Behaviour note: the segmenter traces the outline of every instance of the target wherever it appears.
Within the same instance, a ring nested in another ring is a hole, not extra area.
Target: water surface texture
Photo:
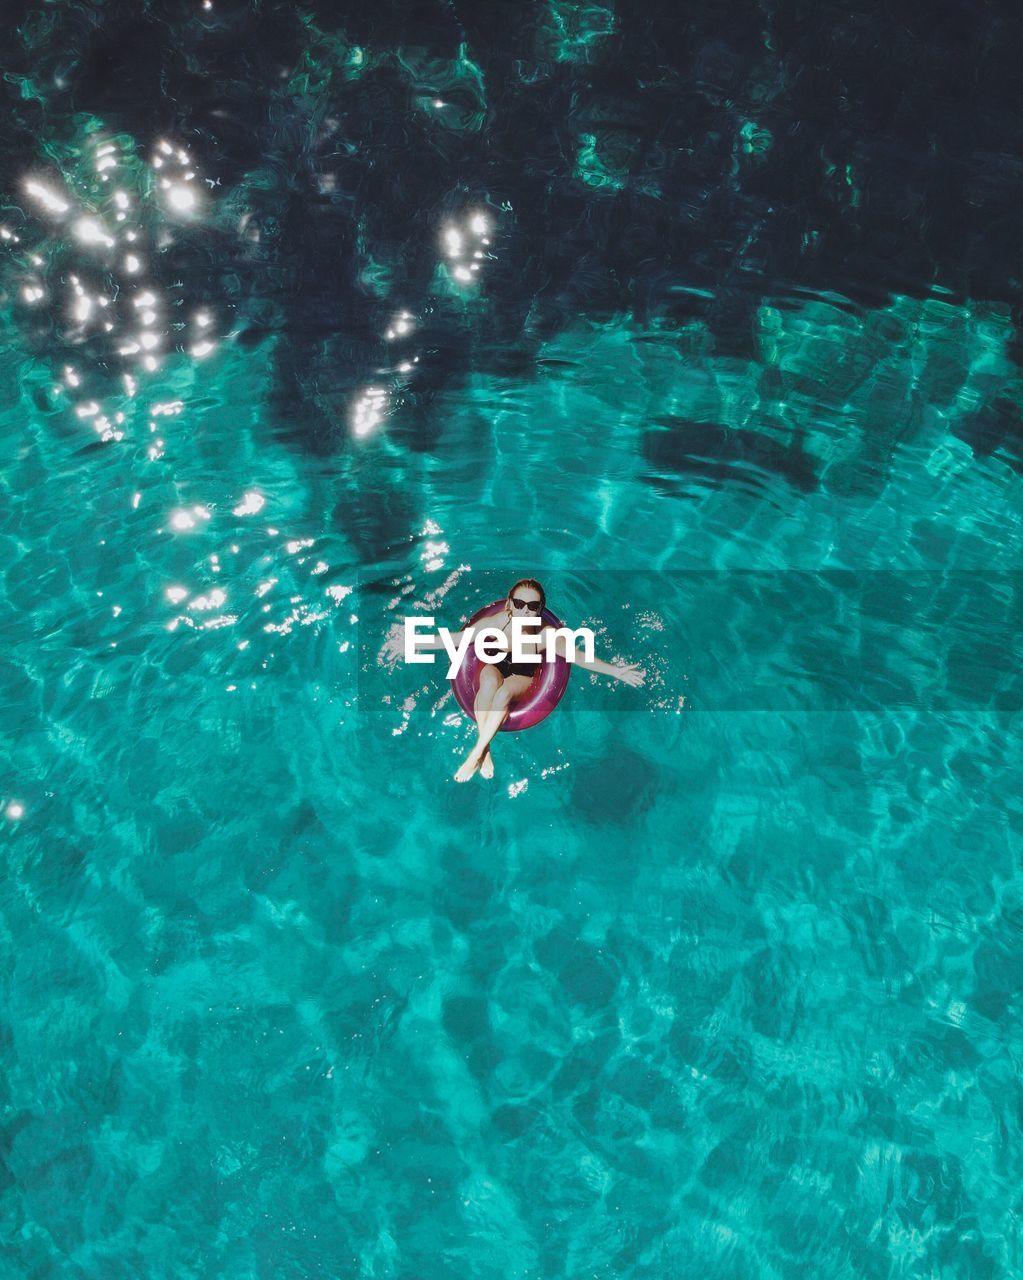
[[[0,831],[0,1276],[14,1280],[488,1280],[498,1277],[998,1280],[1020,1275],[1023,947],[1021,598],[1023,493],[1021,17],[997,3],[465,4],[111,1],[4,7],[0,129]],[[540,577],[556,614],[596,630],[599,655],[645,666],[641,690],[576,670],[564,702],[540,727],[494,741],[495,779],[451,780],[474,738],[439,668],[392,668],[380,655],[404,614],[430,612],[452,628],[525,574]]]

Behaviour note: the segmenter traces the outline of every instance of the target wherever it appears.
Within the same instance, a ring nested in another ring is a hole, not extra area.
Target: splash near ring
[[[559,654],[553,661],[541,660],[536,674],[522,696],[511,705],[508,716],[500,727],[500,732],[514,732],[532,727],[547,717],[556,707],[567,689],[572,664]],[[479,685],[480,672],[483,664],[470,647],[458,673],[451,681],[456,700],[469,717],[474,719],[474,704]],[[504,602],[503,597],[478,610],[468,621],[467,626],[473,625]],[[545,607],[539,615],[544,623],[556,627],[562,627],[562,622]]]

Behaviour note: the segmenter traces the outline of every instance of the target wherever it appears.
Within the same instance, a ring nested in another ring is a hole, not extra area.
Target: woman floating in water
[[[509,653],[499,660],[482,664],[473,712],[477,727],[477,741],[453,777],[458,783],[468,781],[477,770],[485,780],[494,777],[494,767],[489,744],[508,716],[513,705],[529,688],[538,669],[537,662],[515,663]],[[495,627],[505,632],[511,645],[510,628],[514,618],[538,618],[545,609],[546,601],[544,589],[535,579],[527,578],[514,583],[505,601],[453,636],[454,644],[460,644],[463,636],[468,634],[471,640],[474,634],[485,627]],[[574,664],[591,672],[609,675],[632,686],[642,685],[646,673],[635,664],[613,664],[597,659],[587,661],[573,655]],[[547,623],[538,628],[525,629],[521,639],[522,652],[542,658],[546,645],[546,633],[555,630]],[[568,659],[566,638],[559,634],[555,641],[555,653]],[[423,648],[440,647],[439,637],[424,643]]]

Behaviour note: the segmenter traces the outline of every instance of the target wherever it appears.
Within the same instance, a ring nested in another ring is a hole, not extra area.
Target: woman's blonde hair
[[[524,586],[529,587],[538,592],[540,596],[541,610],[546,607],[546,598],[544,589],[539,582],[531,578],[526,578],[517,581],[507,594],[507,598],[511,599],[519,588]]]

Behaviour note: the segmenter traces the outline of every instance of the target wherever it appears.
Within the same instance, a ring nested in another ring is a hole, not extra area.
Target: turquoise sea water
[[[400,394],[400,361],[431,358],[416,336],[428,305],[452,307],[470,328],[486,292],[462,293],[444,268],[375,390],[331,391],[337,447],[308,450],[283,426],[273,387],[274,335],[252,347],[228,303],[141,267],[94,342],[136,344],[117,366],[31,334],[34,283],[77,306],[71,270],[99,297],[103,246],[62,224],[34,234],[19,224],[0,345],[3,773],[0,1275],[7,1277],[643,1277],[1008,1277],[1019,1274],[1023,907],[1019,644],[1023,477],[1010,451],[974,449],[960,428],[989,403],[1021,400],[1006,306],[901,296],[870,312],[836,296],[769,299],[755,311],[751,358],[719,355],[700,317],[668,327],[627,314],[579,322],[544,341],[530,371],[471,372],[434,398],[428,443],[411,428]],[[563,706],[538,728],[494,743],[495,780],[451,781],[473,738],[438,671],[389,669],[379,658],[388,630],[407,612],[432,611],[450,627],[523,574],[539,576],[563,619],[598,630],[598,653],[645,665],[649,684],[636,691],[576,672]],[[329,394],[308,370],[301,391],[322,408]],[[485,208],[497,256],[501,211]]]

